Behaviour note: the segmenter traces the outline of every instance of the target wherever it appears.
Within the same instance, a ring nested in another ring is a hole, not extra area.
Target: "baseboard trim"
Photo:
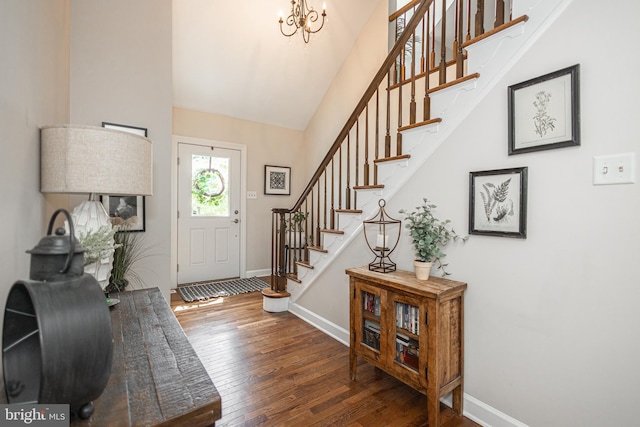
[[[271,274],[271,270],[269,269],[264,269],[260,270],[253,270],[249,271],[249,270],[245,272],[247,278],[254,277],[261,277],[270,276]]]
[[[468,394],[464,393],[463,398],[463,412],[464,416],[479,424],[484,427],[527,427],[529,426],[490,406]],[[451,395],[447,395],[440,400],[450,408],[452,404]]]
[[[289,303],[289,311],[296,316],[320,330],[348,347],[350,342],[349,335],[349,331],[337,325],[301,306],[295,303]]]
[[[464,393],[463,398],[464,416],[470,419],[484,427],[527,427],[529,426],[490,406],[468,394]],[[288,311],[313,326],[342,343],[348,347],[350,342],[349,331],[318,315],[296,303],[290,303]],[[450,394],[440,400],[449,407],[453,406]]]

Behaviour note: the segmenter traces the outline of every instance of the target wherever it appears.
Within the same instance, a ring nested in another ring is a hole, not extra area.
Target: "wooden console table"
[[[93,402],[95,410],[92,416],[85,420],[74,418],[71,423],[72,427],[181,426],[188,427],[213,426],[221,416],[221,398],[209,376],[163,296],[158,288],[129,291],[110,296],[121,301],[110,309],[113,332],[113,359],[111,372],[105,391]],[[3,380],[0,376],[0,403],[6,403]]]
[[[429,426],[439,427],[439,399],[448,393],[453,392],[453,411],[462,416],[463,384],[463,315],[464,307],[463,294],[467,284],[432,276],[426,281],[416,280],[414,272],[400,271],[385,273],[369,271],[367,266],[345,270],[350,277],[350,372],[352,380],[356,380],[357,356],[363,359],[426,395]]]
[[[100,397],[94,401],[95,411],[90,419],[73,421],[72,426],[212,426],[221,416],[221,400],[218,392],[159,289],[153,288],[130,291],[110,295],[120,300],[111,310],[114,341],[114,350],[111,374],[106,388]]]

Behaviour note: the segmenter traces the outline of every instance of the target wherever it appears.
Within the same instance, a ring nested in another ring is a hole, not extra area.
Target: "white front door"
[[[241,154],[239,150],[224,148],[178,143],[179,163],[178,172],[178,284],[237,277],[240,276],[240,222],[241,169]]]

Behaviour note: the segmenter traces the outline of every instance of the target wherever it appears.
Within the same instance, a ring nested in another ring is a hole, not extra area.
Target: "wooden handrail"
[[[398,17],[402,15],[411,9],[422,0],[413,0],[389,16],[389,22],[391,22],[395,21]]]
[[[336,139],[307,185],[301,195],[292,208],[288,209],[277,209],[284,213],[290,213],[295,211],[300,208],[316,183],[322,175],[344,140],[369,101],[375,94],[379,86],[403,48],[426,13],[431,4],[435,0],[418,0],[421,2],[399,38],[396,41],[390,52],[368,87]]]

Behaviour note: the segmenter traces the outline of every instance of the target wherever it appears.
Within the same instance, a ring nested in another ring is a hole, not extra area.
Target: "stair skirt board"
[[[479,72],[481,76],[432,93],[432,116],[441,118],[442,122],[403,131],[403,146],[411,158],[398,162],[382,162],[378,164],[378,183],[383,184],[384,188],[358,190],[358,209],[363,210],[359,220],[347,220],[338,215],[339,230],[344,231],[344,235],[324,235],[324,248],[329,252],[311,254],[310,262],[314,270],[305,269],[304,278],[300,283],[288,280],[287,288],[291,295],[291,304],[295,303],[298,299],[353,239],[362,232],[362,218],[368,218],[378,210],[378,201],[382,196],[389,202],[402,186],[429,158],[435,151],[456,129],[481,101],[502,79],[513,66],[529,49],[541,34],[562,12],[572,0],[524,0],[518,3],[523,12],[528,14],[529,19],[481,41],[467,47],[468,57],[468,74]]]

